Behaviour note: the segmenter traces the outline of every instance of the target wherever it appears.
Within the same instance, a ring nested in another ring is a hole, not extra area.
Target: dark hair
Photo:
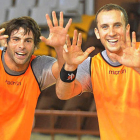
[[[26,34],[30,32],[31,30],[32,32],[34,37],[34,41],[35,47],[38,47],[40,41],[41,41],[40,39],[41,33],[40,29],[38,25],[32,18],[27,16],[22,16],[24,17],[15,18],[7,22],[6,23],[5,30],[4,34],[9,36],[10,38],[10,36],[12,32],[12,31],[16,30],[20,30],[19,29],[21,26],[24,30],[24,34]]]
[[[7,24],[7,22],[3,22],[0,26],[0,29],[5,28],[6,28]]]
[[[109,11],[114,10],[121,11],[122,12],[124,16],[125,26],[127,26],[128,22],[128,16],[125,9],[120,6],[116,4],[107,4],[102,7],[97,11],[95,19],[96,23],[96,28],[97,26],[97,18],[99,13],[103,11]]]

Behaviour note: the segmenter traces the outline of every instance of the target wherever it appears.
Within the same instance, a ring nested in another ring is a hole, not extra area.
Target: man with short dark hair
[[[95,100],[97,110],[100,132],[101,140],[136,140],[140,139],[140,135],[139,131],[140,127],[140,66],[140,45],[137,49],[136,44],[136,35],[134,31],[132,34],[132,43],[130,37],[130,25],[128,24],[128,20],[127,15],[124,9],[118,5],[112,4],[108,4],[99,9],[96,15],[96,20],[97,26],[95,29],[96,38],[100,39],[105,48],[106,49],[92,58],[88,57],[89,53],[95,49],[92,47],[88,48],[84,53],[81,49],[82,36],[75,31],[72,44],[71,44],[68,34],[67,37],[67,43],[64,47],[63,56],[65,61],[66,61],[60,73],[60,78],[58,78],[56,85],[56,90],[57,96],[61,99],[66,100],[71,98],[85,91],[88,92],[93,92]],[[71,79],[68,78],[72,75]]]
[[[66,39],[66,35],[71,24],[72,20],[70,19],[67,24],[65,28],[63,28],[63,14],[64,13],[60,12],[60,20],[58,24],[55,12],[52,12],[53,24],[47,13],[46,16],[47,21],[50,31],[49,37],[47,39],[41,35],[40,29],[36,22],[32,18],[28,17],[21,17],[11,20],[6,23],[6,27],[0,30],[0,38],[5,40],[6,48],[2,52],[0,49],[0,111],[0,140],[29,140],[30,138],[34,116],[34,114],[37,102],[39,96],[41,91],[46,88],[51,84],[55,83],[57,77],[60,69],[64,63],[62,55],[62,49]],[[46,44],[54,47],[56,52],[58,56],[56,62],[56,59],[48,56],[34,56],[33,54],[35,49],[39,44],[42,39]]]

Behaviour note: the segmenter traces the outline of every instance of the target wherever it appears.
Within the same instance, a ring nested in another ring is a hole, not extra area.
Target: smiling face
[[[34,39],[32,31],[30,31],[30,32],[26,34],[25,35],[24,30],[23,28],[19,28],[19,30],[16,30],[12,31],[9,42],[8,43],[6,52],[4,57],[5,59],[6,64],[11,70],[16,71],[22,71],[27,69],[30,59],[34,51]]]
[[[100,39],[105,48],[107,52],[107,53],[114,52],[112,53],[117,53],[121,52],[121,48],[120,43],[121,40],[125,42],[126,38],[126,30],[129,30],[129,23],[126,27],[125,25],[124,16],[121,11],[117,10],[111,10],[109,11],[102,11],[98,14],[97,21],[97,28],[95,28],[95,33],[97,38]]]

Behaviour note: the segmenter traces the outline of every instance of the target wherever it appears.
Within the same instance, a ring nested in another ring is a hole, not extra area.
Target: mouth
[[[17,52],[15,53],[20,56],[25,56],[26,54],[27,53]]]
[[[15,52],[16,55],[18,59],[24,59],[26,57],[26,53],[22,52]]]
[[[114,44],[118,42],[118,39],[108,39],[107,41],[112,44]]]

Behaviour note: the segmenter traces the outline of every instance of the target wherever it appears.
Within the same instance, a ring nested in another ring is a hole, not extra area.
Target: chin
[[[122,47],[110,47],[112,48],[108,48],[108,51],[112,53],[116,53],[120,52],[121,48]]]

